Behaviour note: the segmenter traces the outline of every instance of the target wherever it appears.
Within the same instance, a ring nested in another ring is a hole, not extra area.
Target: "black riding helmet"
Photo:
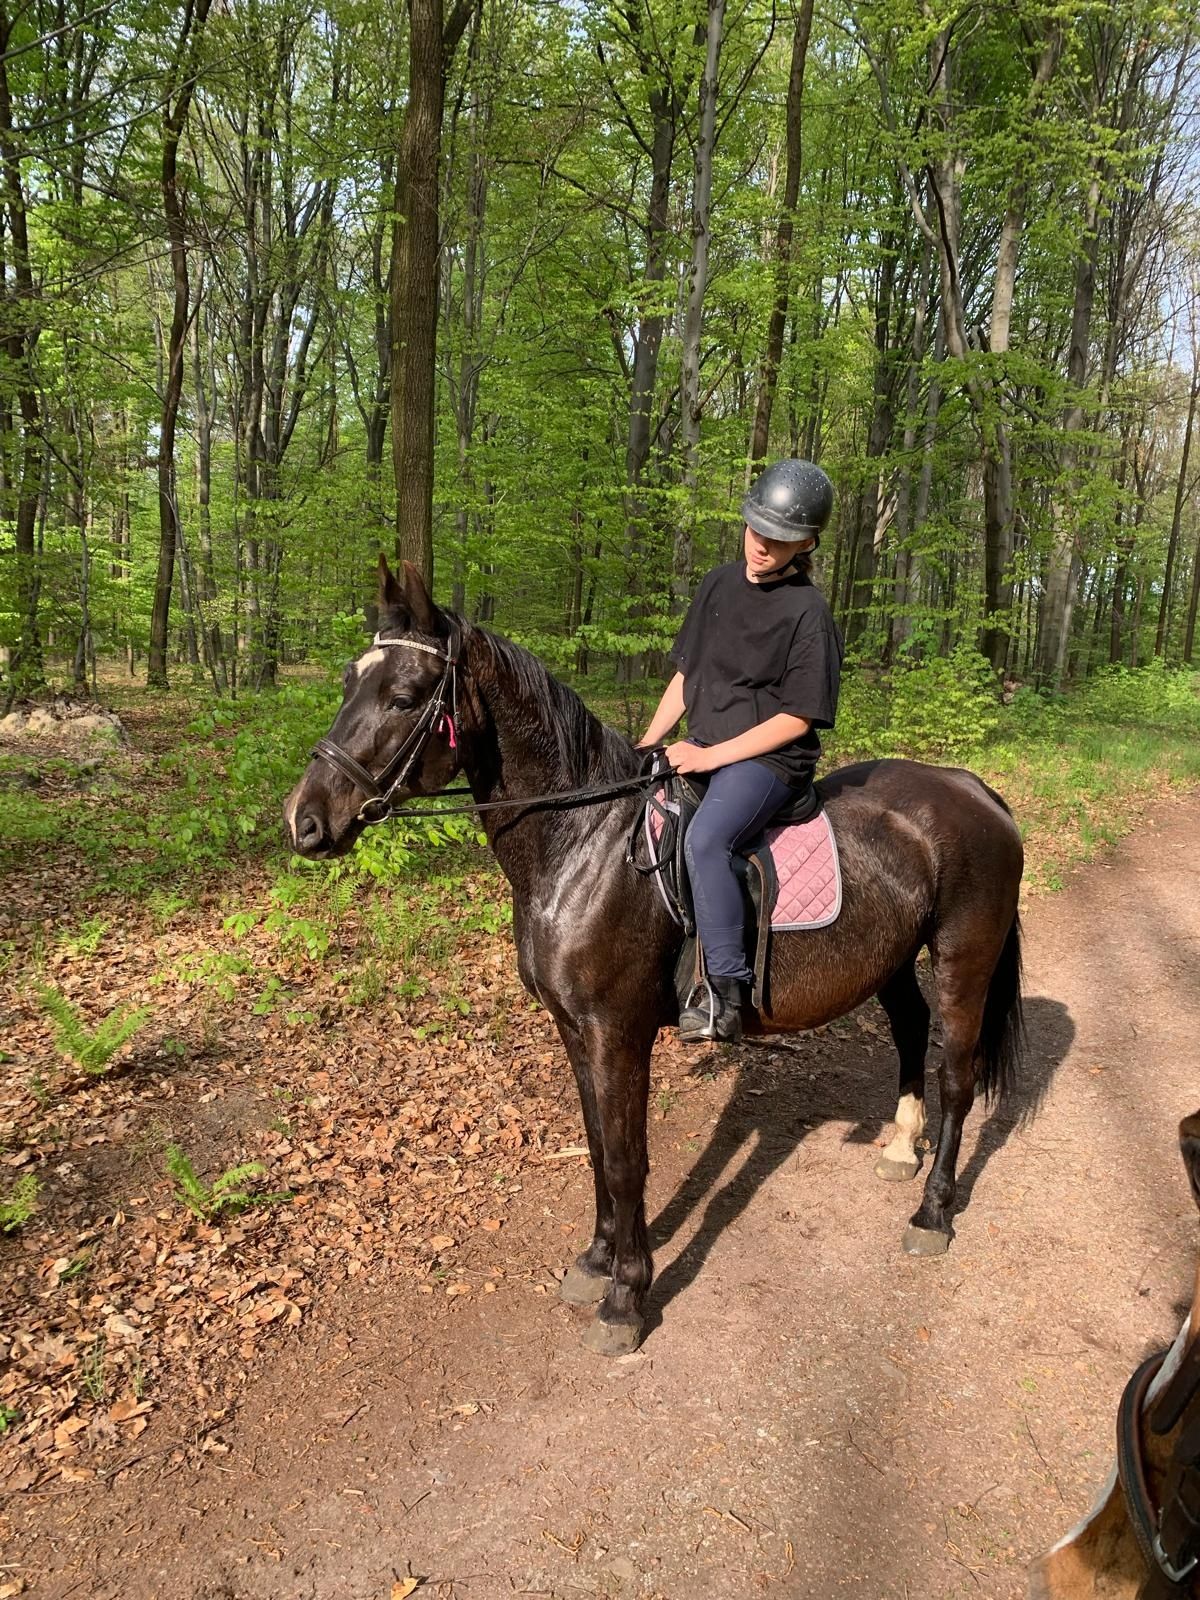
[[[819,537],[829,518],[833,502],[833,486],[827,474],[815,464],[807,460],[787,459],[767,467],[751,486],[742,503],[741,512],[744,522],[763,538],[793,542],[813,540],[819,543]]]

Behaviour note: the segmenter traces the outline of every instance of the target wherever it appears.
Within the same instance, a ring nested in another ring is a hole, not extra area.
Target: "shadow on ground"
[[[760,1188],[799,1147],[812,1130],[829,1121],[852,1122],[846,1142],[867,1143],[876,1138],[894,1113],[897,1062],[892,1048],[881,1043],[868,1050],[842,1048],[828,1060],[795,1044],[744,1046],[738,1053],[735,1085],[706,1146],[683,1182],[650,1225],[651,1249],[660,1252],[703,1204],[703,1216],[693,1238],[655,1281],[647,1310],[647,1332],[658,1325],[663,1309],[694,1282],[721,1234],[743,1214]],[[1025,1002],[1027,1049],[1017,1082],[1004,1103],[981,1111],[987,1116],[974,1150],[959,1173],[957,1212],[966,1206],[981,1173],[1014,1132],[1034,1121],[1074,1038],[1075,1028],[1063,1004],[1038,996]],[[937,1128],[936,1072],[929,1071],[930,1129]],[[750,1144],[752,1148],[733,1176],[718,1188],[723,1175]],[[937,1064],[938,1049],[931,1045],[931,1070]],[[770,1057],[774,1070],[764,1070],[764,1055]],[[775,1065],[786,1051],[787,1065]]]

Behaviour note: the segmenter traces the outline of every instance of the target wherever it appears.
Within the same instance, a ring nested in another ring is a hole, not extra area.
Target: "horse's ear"
[[[414,625],[417,630],[437,637],[444,636],[448,630],[443,615],[432,599],[420,571],[406,559],[403,563],[406,596]]]
[[[1197,1206],[1200,1207],[1200,1110],[1182,1120],[1179,1132],[1181,1154]]]
[[[402,582],[391,572],[385,552],[380,551],[378,566],[379,586],[379,609],[381,613],[401,611],[408,612],[410,608],[408,596]]]

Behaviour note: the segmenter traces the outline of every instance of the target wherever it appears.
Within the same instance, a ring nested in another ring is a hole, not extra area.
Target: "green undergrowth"
[[[389,888],[408,908],[400,938],[435,933],[439,905],[464,899],[463,884],[496,872],[470,816],[392,823],[366,830],[352,854],[333,864],[303,864],[289,857],[282,830],[281,803],[337,709],[339,689],[322,675],[290,678],[279,689],[239,701],[190,702],[158,760],[112,766],[112,783],[85,799],[56,787],[0,788],[0,843],[16,848],[71,843],[90,867],[94,879],[80,889],[136,896],[163,926],[207,884],[224,885],[243,863],[269,867],[270,894],[229,912],[233,933],[258,925],[287,953],[322,962],[336,949],[338,921],[368,883]],[[826,766],[863,758],[901,756],[973,767],[1009,800],[1026,835],[1034,883],[1054,887],[1065,869],[1121,833],[1139,802],[1172,786],[1200,783],[1200,674],[1163,668],[1110,669],[1066,697],[1046,697],[1024,686],[1003,700],[984,659],[963,648],[948,657],[899,662],[889,670],[848,667],[836,734],[827,738]],[[636,736],[652,711],[660,687],[649,679],[626,688],[595,678],[576,682],[584,696],[609,723]],[[104,937],[104,920],[94,918],[74,939],[89,952]],[[497,882],[495,904],[478,913],[478,927],[496,926],[504,890]],[[204,978],[220,986],[233,974],[214,971]]]
[[[240,861],[271,862],[281,868],[289,856],[283,833],[282,802],[308,762],[313,741],[331,724],[340,697],[337,687],[320,679],[296,679],[271,692],[235,701],[217,700],[193,711],[168,751],[151,764],[114,764],[108,789],[81,804],[76,793],[50,789],[45,793],[0,789],[0,847],[71,845],[84,858],[94,878],[88,889],[168,903],[176,896],[185,902],[200,881],[216,881]],[[457,855],[477,844],[477,830],[470,817],[449,817],[444,821],[397,823],[367,831],[351,856],[318,872],[329,883],[343,877],[392,881],[419,855]]]
[[[1016,816],[1027,846],[1027,885],[1052,889],[1060,887],[1066,870],[1117,839],[1135,823],[1140,805],[1172,788],[1185,788],[1200,781],[1200,673],[1167,669],[1160,661],[1139,670],[1117,667],[1095,675],[1084,687],[1064,696],[1047,696],[1023,686],[1003,700],[982,657],[961,650],[953,656],[915,666],[901,665],[885,678],[851,674],[831,755],[838,761],[879,756],[906,756],[972,768],[1004,796]]]

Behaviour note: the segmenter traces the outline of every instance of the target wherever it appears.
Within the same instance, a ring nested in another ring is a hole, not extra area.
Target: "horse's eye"
[[[393,711],[404,711],[412,708],[415,703],[412,697],[408,695],[399,695],[392,698],[389,703],[389,709]]]

